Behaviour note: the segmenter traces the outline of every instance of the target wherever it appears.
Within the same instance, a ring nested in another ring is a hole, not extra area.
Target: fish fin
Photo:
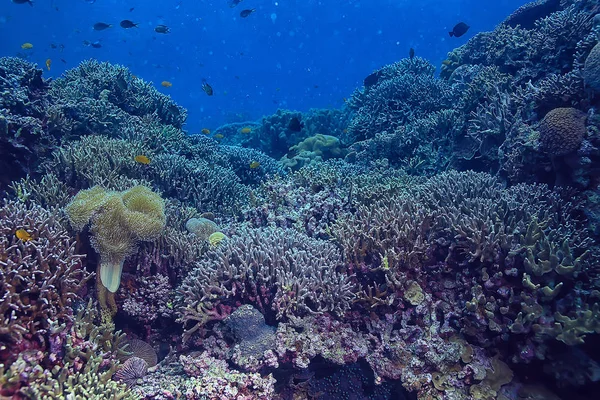
[[[449,36],[452,37],[454,36],[454,34],[451,30],[451,32],[449,32]]]

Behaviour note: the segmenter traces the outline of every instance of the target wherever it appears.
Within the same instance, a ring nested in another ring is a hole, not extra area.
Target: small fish
[[[138,26],[138,24],[126,19],[127,20],[123,20],[120,22],[120,26],[125,29],[133,28]]]
[[[171,82],[167,81],[162,81],[161,83],[161,87],[162,86],[166,88],[169,88],[173,86]]]
[[[251,161],[249,165],[250,169],[255,169],[259,167],[260,166],[260,162],[256,161]]]
[[[107,24],[102,22],[98,22],[93,25],[93,29],[99,31],[101,31],[109,28],[113,26],[111,24]]]
[[[60,61],[66,64],[67,62],[65,59],[61,58]]]
[[[138,155],[134,157],[134,159],[135,161],[141,164],[147,165],[150,164],[150,160],[147,156],[143,155]]]
[[[442,61],[442,64],[447,66],[452,64],[452,61],[448,59],[446,59]]]
[[[46,67],[49,72],[51,68],[52,61],[49,57],[45,62]]]
[[[229,0],[229,7],[233,8],[240,4],[243,0]]]
[[[410,48],[409,51],[409,58],[412,59],[414,58],[415,54],[415,50],[412,48]]]
[[[288,129],[293,132],[300,132],[304,125],[298,117],[292,117],[292,118],[288,124]]]
[[[13,3],[18,4],[28,4],[33,7],[33,5],[34,5],[32,0],[12,0]]]
[[[92,43],[90,43],[90,45],[91,47],[96,48],[101,48],[102,46],[100,42],[101,41],[96,41]]]
[[[216,134],[215,133],[214,138],[219,139],[219,140],[224,138],[224,135],[219,133],[220,134]]]
[[[202,82],[202,89],[208,96],[212,96],[214,93],[213,88],[207,83],[205,79],[203,79]]]
[[[240,131],[240,133],[244,134],[248,134],[252,132],[252,128],[250,127],[243,127]]]
[[[169,28],[165,25],[159,25],[154,28],[155,32],[159,33],[164,34],[170,33],[170,28]]]
[[[212,132],[207,128],[203,128],[201,131],[202,134],[208,135]]]
[[[132,6],[129,10],[129,12],[131,12],[136,8],[133,7]]]
[[[247,17],[254,12],[255,12],[255,9],[245,9],[240,12],[240,17],[245,18]]]
[[[460,37],[466,33],[470,27],[466,23],[462,22],[461,22],[456,25],[455,26],[451,32],[449,32],[450,37]]]
[[[18,239],[24,242],[26,242],[32,240],[33,238],[30,233],[29,233],[24,229],[21,228],[21,229],[16,230],[15,235]]]
[[[33,45],[31,43],[27,42],[21,45],[21,48],[25,50],[28,50],[33,48]]]

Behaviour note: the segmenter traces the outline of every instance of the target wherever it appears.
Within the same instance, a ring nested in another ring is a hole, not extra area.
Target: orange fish
[[[261,164],[257,161],[253,161],[251,162],[250,162],[249,166],[251,169],[255,169],[259,167],[260,165]]]
[[[49,57],[45,62],[45,64],[47,68],[48,72],[51,68],[52,61]]]
[[[201,131],[202,134],[208,135],[212,132],[209,129],[205,128],[204,127]]]
[[[249,127],[243,127],[240,131],[240,133],[244,134],[248,134],[252,132],[252,129]]]
[[[172,87],[172,83],[168,81],[162,81],[161,84],[163,87],[168,88]]]
[[[21,45],[21,48],[25,50],[28,50],[33,48],[33,45],[31,43],[27,42]]]
[[[18,239],[24,241],[22,242],[26,242],[32,240],[33,238],[26,230],[21,228],[22,229],[18,229],[15,233],[15,235]]]
[[[219,139],[223,139],[224,137],[224,135],[222,134],[218,134],[214,135],[214,138]]]
[[[146,165],[150,164],[150,160],[147,156],[143,155],[138,155],[134,158],[136,162]]]

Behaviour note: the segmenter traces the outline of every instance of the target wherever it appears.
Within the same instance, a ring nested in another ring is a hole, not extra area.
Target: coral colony
[[[257,122],[233,124],[197,134],[182,131],[187,111],[123,66],[87,60],[54,81],[45,81],[38,66],[17,58],[0,58],[0,276],[0,398],[26,399],[594,399],[600,389],[600,135],[600,20],[596,1],[539,1],[521,7],[492,31],[480,33],[447,55],[438,78],[432,63],[417,56],[403,59],[374,73],[340,110],[280,111]]]

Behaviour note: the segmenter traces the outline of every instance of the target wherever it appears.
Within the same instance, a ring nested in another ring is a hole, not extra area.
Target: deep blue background
[[[48,57],[52,60],[51,71],[45,71],[46,76],[57,77],[66,69],[74,67],[81,61],[91,57],[128,66],[139,77],[154,82],[160,91],[169,94],[189,111],[187,128],[193,132],[205,127],[213,129],[222,123],[257,119],[280,108],[305,111],[311,108],[339,107],[368,74],[377,68],[407,56],[411,46],[417,55],[429,59],[438,67],[450,50],[464,43],[477,32],[490,30],[527,0],[321,0],[245,0],[235,8],[230,8],[227,0],[131,0],[127,1],[101,0],[90,3],[85,0],[35,0],[35,6],[14,4],[9,0],[0,0],[0,56],[22,56],[42,66]],[[450,38],[448,32],[459,20],[468,23],[472,29],[462,38]],[[200,89],[203,77],[213,86],[216,95],[209,97]],[[139,23],[139,28],[126,30],[119,27],[121,19],[129,19]],[[167,35],[156,34],[153,29],[158,23],[169,26],[172,32]],[[91,28],[96,21],[114,24],[112,28],[99,32]],[[246,20],[239,17],[239,12],[246,8],[257,8]],[[103,48],[97,49],[83,45],[84,39],[90,42],[100,40]],[[25,42],[33,43],[34,49],[22,50],[20,46]],[[164,89],[160,84],[165,79],[174,85]],[[64,46],[64,50],[50,48],[52,43]]]

